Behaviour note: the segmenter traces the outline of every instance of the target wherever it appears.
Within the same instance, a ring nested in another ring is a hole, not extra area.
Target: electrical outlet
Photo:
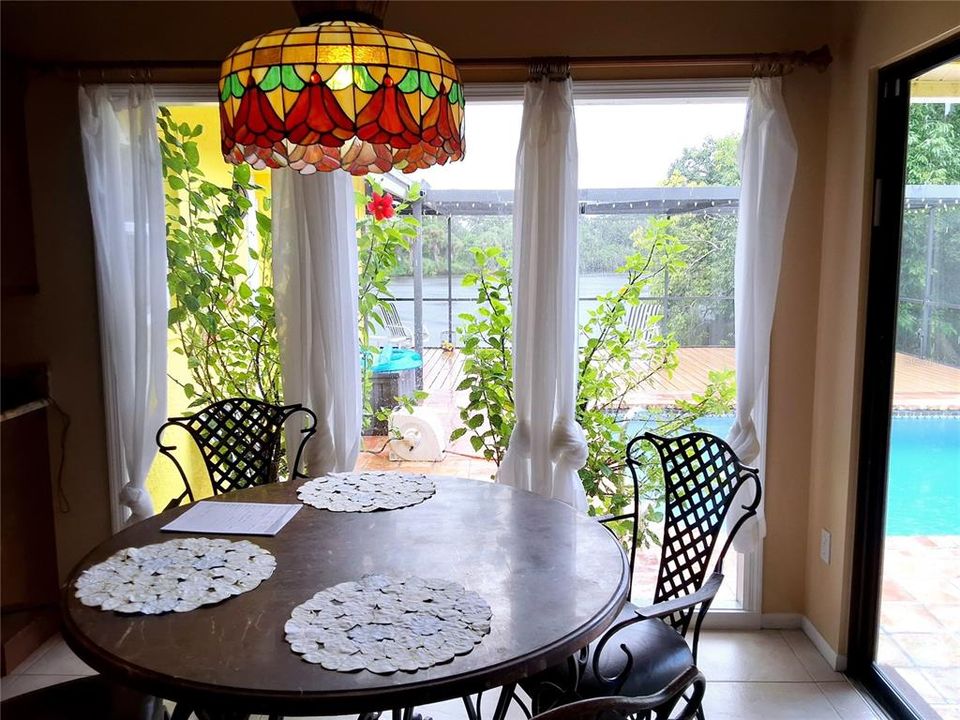
[[[830,565],[831,547],[831,533],[825,529],[821,529],[820,548],[820,558],[824,564]]]

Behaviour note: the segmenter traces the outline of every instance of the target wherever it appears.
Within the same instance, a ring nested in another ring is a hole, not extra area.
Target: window
[[[618,335],[633,359],[627,375],[593,362],[613,385],[599,415],[584,418],[592,448],[607,447],[608,457],[594,451],[595,463],[619,464],[616,481],[607,481],[588,467],[583,476],[595,489],[593,506],[599,512],[622,500],[623,446],[628,438],[648,428],[670,434],[698,427],[723,436],[731,425],[733,349],[733,265],[739,191],[736,151],[746,106],[746,82],[650,86],[580,86],[576,103],[580,182],[580,268],[579,312],[581,359],[587,358],[592,337]],[[379,346],[399,346],[422,354],[418,380],[424,393],[414,412],[429,418],[445,451],[440,462],[407,454],[397,436],[377,427],[367,439],[357,468],[403,467],[490,480],[509,436],[509,299],[514,175],[523,109],[517,85],[500,97],[467,99],[466,122],[470,129],[465,161],[408,175],[398,173],[372,179],[397,198],[406,198],[419,183],[420,197],[407,211],[420,233],[400,252],[383,300],[397,317],[377,337]],[[227,310],[270,302],[269,172],[253,172],[241,193],[228,198],[241,210],[242,222],[225,258],[222,240],[210,234],[201,258],[232,266],[228,290],[222,297]],[[197,189],[203,181],[229,188],[232,170],[220,160],[216,105],[167,104],[185,162],[196,159]],[[187,413],[197,391],[193,378],[200,358],[186,349],[191,339],[172,323],[169,414]],[[759,557],[727,563],[727,580],[717,606],[758,610]],[[148,483],[156,505],[163,507],[180,481],[168,464],[156,463]],[[655,545],[641,554],[635,587],[652,589],[660,551]],[[168,178],[171,222],[167,235],[172,259],[177,260],[179,224],[172,199],[184,190]],[[656,533],[658,479],[654,477],[643,499],[649,505],[650,531]],[[172,272],[173,321],[187,299]],[[250,325],[273,333],[267,314],[249,317]],[[374,389],[389,414],[393,396]],[[624,138],[611,139],[610,126],[624,128]],[[257,372],[277,372],[275,350],[272,361]],[[263,396],[255,385],[236,390]],[[211,204],[225,201],[209,188]],[[253,373],[243,380],[255,384],[262,380]],[[187,215],[198,210],[188,204],[180,206]],[[199,456],[185,459],[202,468]]]

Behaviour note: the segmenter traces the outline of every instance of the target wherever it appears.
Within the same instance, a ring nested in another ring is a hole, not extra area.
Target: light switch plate
[[[821,529],[820,548],[820,558],[824,564],[830,565],[831,547],[831,533],[825,529]]]

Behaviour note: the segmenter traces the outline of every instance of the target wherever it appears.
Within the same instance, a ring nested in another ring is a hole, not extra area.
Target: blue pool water
[[[894,417],[891,438],[886,529],[887,535],[960,535],[960,415],[933,417]]]
[[[886,535],[960,535],[960,415],[938,416],[895,416],[892,423],[886,529]],[[708,416],[701,419],[698,424],[702,430],[725,438],[732,424],[733,416]]]

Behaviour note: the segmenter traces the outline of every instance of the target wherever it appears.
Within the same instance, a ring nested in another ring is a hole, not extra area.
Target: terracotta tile
[[[891,633],[906,632],[941,632],[946,628],[930,613],[924,605],[916,602],[887,602],[885,597],[881,605],[881,613],[880,624],[883,630]]]
[[[939,622],[947,628],[955,632],[960,631],[960,604],[929,604],[924,606],[929,613],[935,617]]]
[[[946,705],[931,703],[930,706],[939,716],[943,720],[960,720],[960,705],[954,704]]]
[[[899,646],[913,661],[919,667],[928,668],[960,666],[960,638],[951,634],[915,633],[896,633],[890,635]]]
[[[960,667],[955,666],[947,668],[926,668],[922,670],[922,675],[935,689],[945,700],[956,705],[960,705]]]
[[[877,658],[878,663],[896,668],[908,668],[913,667],[914,663],[904,651],[899,647],[891,636],[887,633],[881,632],[878,639]]]
[[[897,669],[893,672],[885,673],[894,686],[904,689],[908,695],[911,690],[929,703],[944,703],[945,699],[918,669]]]
[[[915,601],[914,596],[904,588],[898,581],[884,579],[882,586],[882,591],[881,595],[884,602],[888,601]]]

